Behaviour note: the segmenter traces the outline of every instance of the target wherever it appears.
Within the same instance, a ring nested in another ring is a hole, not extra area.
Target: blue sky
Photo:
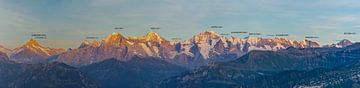
[[[270,34],[285,33],[290,34],[289,39],[298,40],[304,40],[304,36],[319,36],[319,39],[313,39],[323,44],[329,44],[345,38],[354,41],[360,41],[360,36],[356,35],[348,36],[343,35],[344,32],[355,32],[360,33],[360,2],[355,0],[259,0],[0,0],[0,44],[13,48],[21,45],[30,38],[32,33],[47,33],[48,39],[44,40],[40,40],[44,45],[52,47],[71,48],[78,47],[85,37],[89,35],[104,37],[112,32],[120,32],[126,36],[141,36],[147,33],[152,25],[162,29],[154,31],[167,39],[178,38],[188,39],[197,33],[209,30],[215,31],[219,33],[228,33],[232,31],[236,31],[259,32],[263,34]],[[223,29],[209,29],[213,25],[220,25],[224,27]],[[124,27],[124,30],[114,30],[113,27]],[[235,36],[244,37],[247,35],[232,35]]]

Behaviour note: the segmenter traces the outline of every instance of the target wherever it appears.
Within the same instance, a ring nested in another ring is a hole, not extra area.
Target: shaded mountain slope
[[[137,57],[125,62],[114,59],[105,60],[105,61],[87,66],[81,68],[82,72],[86,73],[89,77],[101,83],[101,87],[108,88],[118,88],[122,87],[127,88],[144,88],[148,87],[152,88],[155,85],[160,81],[169,77],[178,75],[179,74],[185,71],[186,71],[186,69],[176,65],[168,63],[168,62],[161,60],[153,58],[141,58]]]

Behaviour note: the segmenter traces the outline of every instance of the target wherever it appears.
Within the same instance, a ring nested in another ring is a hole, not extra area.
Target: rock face
[[[233,61],[221,63],[215,63],[192,71],[163,81],[160,83],[159,87],[164,88],[168,87],[185,88],[189,88],[224,87],[246,87],[251,84],[258,85],[262,85],[256,82],[257,79],[264,76],[270,76],[280,72],[291,70],[307,71],[312,70],[318,68],[322,68],[331,69],[344,66],[344,67],[356,64],[360,57],[360,44],[354,44],[344,48],[307,48],[305,49],[289,48],[285,50],[273,51],[252,51],[245,55],[240,58]],[[271,83],[266,86],[262,87],[271,87]],[[277,81],[276,77],[274,77],[273,81]],[[282,87],[292,87],[290,86],[279,86]],[[290,74],[287,78],[291,78]]]
[[[318,43],[306,40],[301,42],[288,40],[283,38],[266,39],[254,37],[248,37],[244,39],[233,37],[228,38],[221,36],[215,32],[207,31],[194,36],[190,39],[185,41],[179,42],[171,42],[164,39],[154,32],[150,32],[143,36],[137,37],[125,37],[118,33],[113,33],[108,36],[104,39],[100,41],[84,41],[79,48],[69,50],[57,56],[57,61],[62,62],[74,66],[79,67],[103,61],[110,58],[114,58],[122,61],[126,61],[131,59],[132,57],[136,56],[144,58],[147,57],[161,58],[169,62],[184,66],[192,67],[196,67],[205,65],[210,62],[217,61],[228,61],[233,60],[253,50],[265,50],[276,51],[281,49],[285,49],[289,47],[303,48],[314,47],[319,47]]]
[[[170,58],[175,48],[171,45],[169,41],[167,41],[156,34],[152,32],[151,32],[146,35],[141,37],[132,37],[126,38],[119,33],[113,33],[101,41],[95,41],[91,43],[87,42],[83,42],[81,46],[77,49],[73,49],[66,52],[58,56],[57,61],[66,63],[75,66],[82,66],[87,65],[93,63],[100,62],[106,60],[106,59],[115,58],[122,61],[126,61],[129,60],[135,56],[142,57],[147,57],[166,58]]]
[[[154,88],[156,84],[160,81],[165,79],[169,77],[178,75],[186,70],[185,68],[178,66],[175,65],[162,60],[160,60],[153,58],[140,58],[136,57],[126,62],[117,60],[118,59],[110,59],[97,63],[87,66],[81,68],[81,71],[85,73],[89,77],[99,82],[100,82],[101,86],[105,88],[123,88],[121,87],[128,88]]]
[[[50,48],[42,46],[35,40],[34,39],[30,39],[27,43],[20,47],[14,49],[10,56],[10,60],[14,61],[18,63],[28,63],[32,64],[37,63],[45,63],[49,62],[49,57],[59,54],[65,51],[64,49],[56,48]]]
[[[267,39],[254,37],[248,37],[244,39],[233,37],[224,37],[214,32],[208,31],[194,36],[191,39],[179,42],[170,42],[153,32],[150,32],[143,36],[131,37],[125,37],[116,32],[109,35],[100,41],[83,41],[79,48],[75,49],[70,49],[66,51],[62,49],[45,47],[41,45],[35,40],[31,39],[22,46],[10,51],[5,48],[0,49],[1,50],[6,51],[5,53],[9,54],[10,60],[19,63],[26,63],[30,64],[39,63],[46,63],[56,61],[65,63],[72,66],[79,67],[103,61],[108,59],[113,58],[123,61],[127,61],[136,56],[143,58],[147,58],[149,57],[162,59],[171,63],[191,68],[198,67],[208,64],[210,62],[220,61],[221,62],[233,60],[253,50],[264,50],[275,51],[288,48],[289,47],[302,48],[315,47],[319,47],[318,43],[306,40],[301,42],[293,41],[282,38]]]

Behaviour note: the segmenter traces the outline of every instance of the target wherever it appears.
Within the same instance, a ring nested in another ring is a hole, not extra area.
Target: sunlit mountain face
[[[228,0],[224,1],[218,0],[156,0],[152,1],[140,0],[30,0],[23,1],[16,0],[0,0],[0,88],[360,88],[360,36],[358,36],[360,26],[360,2],[353,0],[326,0],[298,1],[274,0],[269,1],[259,0]]]
[[[4,52],[8,52],[9,58],[12,61],[19,63],[33,64],[38,63],[61,62],[76,67],[80,67],[104,61],[105,60],[113,58],[122,61],[128,61],[135,57],[142,58],[157,58],[173,64],[193,69],[198,67],[207,65],[210,62],[224,62],[234,60],[254,50],[273,51],[277,51],[291,47],[298,48],[317,48],[322,47],[317,42],[308,40],[300,41],[296,41],[283,38],[271,38],[249,37],[245,38],[233,37],[224,37],[212,31],[206,31],[193,36],[193,37],[188,40],[180,41],[179,42],[167,40],[154,32],[150,32],[143,36],[137,37],[126,37],[118,32],[111,33],[106,38],[99,40],[92,40],[94,41],[85,40],[80,44],[78,48],[70,49],[67,50],[59,48],[52,48],[43,46],[36,41],[38,40],[32,39],[28,40],[25,44],[17,48],[10,50],[4,48]],[[329,47],[341,47],[342,41],[336,46],[326,46]]]

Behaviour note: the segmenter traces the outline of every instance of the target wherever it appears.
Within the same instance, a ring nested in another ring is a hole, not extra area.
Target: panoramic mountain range
[[[299,41],[294,41],[283,38],[270,38],[248,37],[244,38],[232,37],[224,37],[212,31],[207,31],[194,36],[190,39],[179,42],[168,41],[154,32],[150,32],[143,36],[135,37],[125,37],[117,32],[111,34],[102,40],[96,41],[97,40],[92,41],[84,40],[78,48],[65,50],[60,48],[52,48],[41,46],[35,39],[31,39],[22,46],[12,50],[1,47],[0,51],[7,53],[10,59],[11,60],[20,63],[45,63],[53,61],[62,62],[72,66],[79,67],[103,61],[108,59],[113,58],[123,61],[129,60],[135,56],[143,58],[152,57],[162,59],[175,64],[191,68],[202,66],[215,61],[228,61],[233,60],[253,50],[267,50],[276,51],[281,49],[285,49],[289,47],[301,48],[316,47],[322,47],[317,43],[309,40]],[[337,44],[333,47],[341,47],[350,44],[347,42],[345,43],[339,43],[340,45]]]
[[[153,32],[150,32],[143,36],[133,37],[125,37],[117,32],[111,34],[102,40],[92,41],[84,40],[78,48],[65,50],[60,48],[51,48],[43,46],[34,39],[31,39],[21,46],[11,50],[0,45],[0,79],[0,87],[3,88],[96,88],[118,88],[122,87],[131,88],[205,88],[252,87],[314,87],[344,87],[342,86],[354,87],[358,86],[357,75],[360,72],[358,62],[360,58],[360,43],[354,43],[345,39],[336,44],[326,45],[322,46],[315,42],[307,40],[301,41],[295,41],[282,38],[270,38],[248,37],[244,38],[230,37],[224,37],[214,32],[207,31],[191,37],[191,39],[178,42],[169,41]]]

